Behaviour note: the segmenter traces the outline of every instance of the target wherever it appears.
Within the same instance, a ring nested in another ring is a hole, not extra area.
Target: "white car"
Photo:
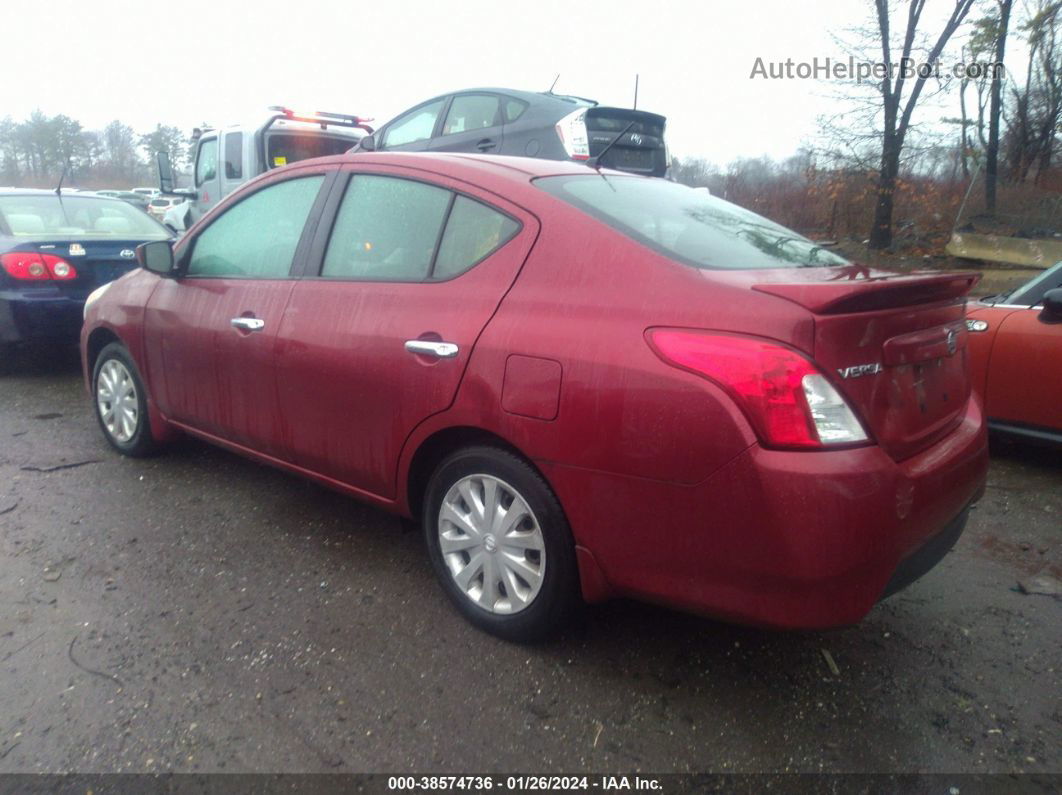
[[[132,188],[130,192],[140,194],[150,199],[156,198],[160,196],[161,192],[158,188],[142,187]]]
[[[158,196],[150,200],[148,204],[147,210],[150,215],[157,220],[163,221],[167,211],[185,202],[184,198],[165,196]]]
[[[188,215],[189,207],[191,203],[188,199],[178,198],[172,206],[165,210],[161,219],[162,223],[175,232],[182,233],[186,230],[186,220]]]

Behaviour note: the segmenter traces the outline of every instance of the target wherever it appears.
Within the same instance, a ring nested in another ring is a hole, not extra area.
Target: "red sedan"
[[[957,539],[986,479],[986,428],[968,376],[964,296],[978,277],[970,274],[899,275],[859,268],[763,218],[714,197],[667,181],[548,160],[461,155],[386,153],[331,157],[273,170],[231,195],[178,242],[142,245],[140,269],[91,297],[82,336],[84,369],[103,434],[123,454],[144,455],[176,432],[188,433],[420,521],[441,586],[463,614],[481,628],[511,639],[535,638],[552,630],[577,603],[625,594],[743,622],[780,627],[825,627],[858,621],[875,603],[932,568]]]
[[[969,329],[973,385],[983,402],[990,429],[1026,440],[1062,443],[1062,270],[1062,261],[1046,271],[1015,290],[969,304],[967,323]]]

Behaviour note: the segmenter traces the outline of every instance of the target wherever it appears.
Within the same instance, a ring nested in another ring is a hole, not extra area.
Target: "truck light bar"
[[[273,120],[281,119],[318,124],[324,129],[328,126],[338,126],[361,129],[370,134],[375,131],[368,124],[373,118],[365,118],[354,115],[317,111],[298,111],[281,106],[271,106],[267,109],[278,114]]]

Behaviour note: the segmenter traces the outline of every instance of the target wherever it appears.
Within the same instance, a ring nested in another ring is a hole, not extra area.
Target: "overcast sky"
[[[118,117],[143,133],[161,122],[188,128],[204,121],[219,125],[254,118],[272,104],[373,116],[380,123],[421,100],[456,89],[487,85],[545,91],[559,72],[556,90],[591,97],[605,104],[631,106],[635,73],[640,74],[639,107],[666,115],[671,152],[724,164],[739,156],[787,157],[816,132],[816,118],[837,108],[829,87],[813,80],[752,80],[749,76],[757,56],[769,62],[843,56],[830,34],[862,21],[872,0],[752,0],[748,2],[630,0],[518,3],[480,0],[388,2],[299,0],[235,2],[188,0],[52,0],[9,5],[4,74],[0,79],[0,114],[20,120],[38,108],[48,114],[65,113],[95,129]],[[929,0],[927,14],[944,14],[951,0]]]

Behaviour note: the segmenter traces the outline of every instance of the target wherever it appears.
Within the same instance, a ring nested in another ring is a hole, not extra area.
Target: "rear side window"
[[[131,205],[111,198],[75,195],[61,198],[54,194],[0,196],[0,228],[16,237],[28,237],[40,240],[64,239],[73,236],[95,239],[120,236],[139,238],[143,240],[161,240],[170,236],[168,231],[142,211]]]
[[[451,278],[467,270],[509,241],[519,231],[519,224],[511,218],[479,202],[463,196],[456,196],[431,276],[435,279],[446,279]]]
[[[280,132],[272,132],[267,135],[266,143],[267,153],[267,163],[270,168],[279,167],[307,159],[341,154],[350,149],[357,140],[353,138],[307,133],[295,134]]]
[[[660,179],[592,174],[540,178],[534,182],[540,188],[587,213],[635,240],[679,262],[703,269],[755,269],[844,265],[847,261],[798,234],[756,214],[697,189]]]
[[[420,281],[427,278],[440,232],[445,221],[452,193],[445,189],[406,179],[369,175],[357,175],[350,181],[337,215],[326,253],[321,275],[325,277],[380,281]]]
[[[263,279],[286,278],[289,274],[295,252],[306,221],[323,181],[323,175],[288,180],[261,189],[226,210],[196,238],[187,272],[188,276],[200,276]]]
[[[233,180],[242,179],[242,168],[243,132],[237,132],[235,133],[226,133],[225,138],[225,177],[229,180]]]
[[[196,163],[195,182],[197,187],[205,182],[213,179],[217,176],[218,144],[217,137],[202,141]]]
[[[384,136],[382,147],[397,146],[428,139],[432,136],[436,122],[443,105],[443,100],[439,100],[415,109],[391,123]]]
[[[442,135],[446,135],[487,128],[499,124],[499,100],[498,96],[473,94],[455,96],[452,102],[442,129]]]

